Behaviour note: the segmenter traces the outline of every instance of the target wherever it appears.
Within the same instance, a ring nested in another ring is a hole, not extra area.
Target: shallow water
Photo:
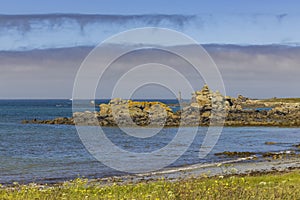
[[[71,179],[80,176],[94,178],[124,174],[103,165],[90,155],[81,142],[74,126],[21,124],[22,119],[48,119],[65,116],[68,117],[72,115],[71,108],[71,101],[67,100],[0,100],[0,183],[11,183],[15,181],[25,183],[34,181],[41,182],[52,182]],[[200,127],[192,144],[184,154],[174,163],[170,166],[179,166],[197,163],[205,163],[216,162],[228,159],[215,156],[213,153],[227,151],[246,151],[259,152],[278,151],[292,149],[292,145],[300,142],[300,128],[294,128],[247,127],[228,127],[224,128],[218,142],[211,152],[203,159],[199,159],[199,150],[206,132],[206,128]],[[107,128],[103,129],[107,137],[114,143],[122,149],[132,152],[152,152],[165,146],[173,139],[177,132],[177,128],[169,128],[163,129],[156,135],[150,138],[140,139],[127,135],[117,128]],[[187,141],[184,138],[179,142],[174,145],[182,146],[186,145]],[[266,141],[278,142],[276,145],[265,145]],[[183,130],[188,134],[191,128],[187,127]],[[180,154],[175,150],[172,154]]]

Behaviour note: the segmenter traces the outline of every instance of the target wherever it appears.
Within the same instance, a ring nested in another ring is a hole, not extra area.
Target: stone
[[[211,114],[210,112],[204,112],[204,114],[203,112],[201,116],[204,118],[208,118],[212,115]]]
[[[100,106],[100,115],[110,115],[112,111],[111,110],[111,106],[107,104],[100,104],[99,108]]]
[[[190,106],[194,108],[200,108],[201,106],[197,103],[191,103]]]
[[[75,112],[71,118],[60,117],[55,119],[43,120],[34,119],[30,120],[23,120],[22,123],[45,124],[63,124],[74,125],[76,121],[76,125],[100,125],[102,126],[133,125],[145,126],[151,124],[170,126],[178,126],[182,124],[186,126],[198,126],[196,125],[206,126],[210,124],[219,125],[225,120],[225,126],[279,126],[300,127],[300,103],[267,102],[249,99],[240,95],[236,98],[224,96],[218,91],[212,92],[206,84],[200,91],[195,91],[192,95],[190,103],[186,103],[182,109],[174,113],[171,108],[165,104],[160,102],[153,102],[125,100],[120,98],[113,99],[107,104],[99,104],[100,112]],[[273,109],[264,110],[258,109],[265,107]]]

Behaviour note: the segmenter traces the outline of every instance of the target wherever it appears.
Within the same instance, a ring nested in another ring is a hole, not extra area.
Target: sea
[[[0,183],[3,184],[38,182],[36,183],[53,183],[73,179],[78,177],[95,178],[99,178],[123,175],[127,173],[109,167],[99,161],[90,154],[83,144],[78,134],[75,126],[67,125],[21,124],[22,120],[41,119],[52,119],[58,117],[72,117],[72,100],[0,100]],[[246,151],[258,153],[286,151],[295,149],[294,145],[300,143],[300,128],[254,127],[224,127],[218,140],[208,155],[202,158],[199,157],[199,150],[204,140],[207,130],[205,127],[198,127],[196,136],[185,152],[176,160],[167,167],[169,168],[201,163],[205,164],[210,163],[221,162],[232,158],[216,156],[215,153],[227,151]],[[132,136],[125,135],[123,131],[117,127],[105,127],[103,129],[108,138],[122,149],[134,152],[152,152],[167,145],[176,135],[178,128],[165,128],[161,129],[158,135],[148,138],[136,138]],[[159,100],[170,105],[174,111],[178,110],[178,106],[176,106],[176,100]],[[107,100],[97,100],[96,104],[109,102]],[[186,140],[182,139],[177,145],[185,145]],[[275,145],[266,145],[265,142],[275,142]],[[182,127],[188,133],[191,127]],[[83,106],[81,110],[86,110]]]

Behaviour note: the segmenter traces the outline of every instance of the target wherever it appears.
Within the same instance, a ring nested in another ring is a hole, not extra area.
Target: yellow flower
[[[264,182],[260,182],[259,185],[266,185],[268,183]]]

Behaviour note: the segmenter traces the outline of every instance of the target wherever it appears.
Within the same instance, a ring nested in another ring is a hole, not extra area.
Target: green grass
[[[274,174],[255,176],[235,177],[237,176],[225,177],[207,178],[203,177],[199,178],[192,178],[174,181],[162,180],[151,182],[143,182],[132,184],[128,183],[124,184],[118,183],[113,183],[110,185],[103,185],[96,183],[90,183],[85,179],[77,179],[71,182],[67,182],[63,184],[52,186],[46,186],[42,187],[34,184],[24,185],[18,185],[16,184],[12,187],[6,187],[2,186],[0,190],[0,199],[26,200],[27,199],[88,199],[192,199],[267,199],[300,199],[300,170],[282,174]]]
[[[261,102],[270,102],[274,103],[278,102],[279,104],[279,102],[288,103],[300,103],[300,98],[272,98],[270,99],[262,99]]]

